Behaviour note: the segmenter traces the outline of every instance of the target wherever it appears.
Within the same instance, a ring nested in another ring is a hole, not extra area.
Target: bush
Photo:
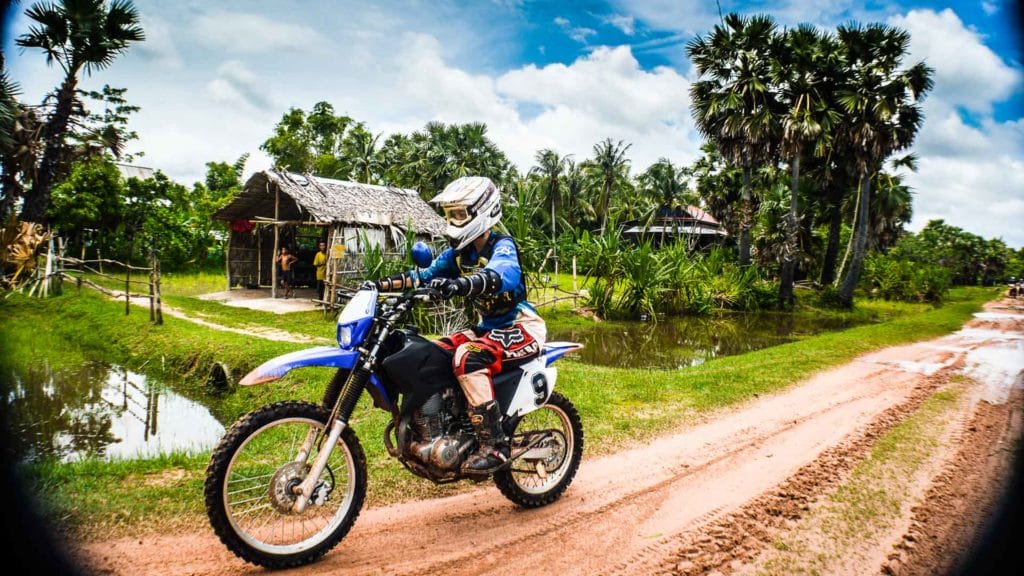
[[[948,291],[952,278],[951,273],[945,268],[935,265],[901,259],[890,255],[871,254],[865,261],[861,284],[871,297],[910,302],[940,302]]]

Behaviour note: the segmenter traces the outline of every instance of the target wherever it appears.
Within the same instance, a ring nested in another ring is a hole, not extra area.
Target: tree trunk
[[[14,210],[17,199],[23,196],[24,190],[17,178],[18,170],[16,160],[13,153],[4,156],[2,160],[2,167],[3,173],[0,177],[0,190],[2,190],[2,200],[0,200],[0,223],[6,222],[7,218]]]
[[[797,152],[792,161],[791,190],[790,208],[787,223],[787,238],[780,281],[779,298],[780,307],[792,307],[794,303],[794,282],[798,244],[799,227],[798,216],[798,191],[800,164],[800,156]]]
[[[751,253],[750,228],[752,216],[751,211],[751,168],[748,163],[743,168],[742,207],[740,227],[739,250],[738,258],[740,266],[749,266],[751,263]]]
[[[602,218],[600,230],[601,235],[604,234],[607,226],[610,198],[610,193],[611,183],[606,181],[602,194],[601,208],[602,214]]]
[[[839,266],[839,270],[835,282],[838,287],[839,279],[843,277],[846,270],[847,263],[852,252],[856,235],[855,233],[851,233],[845,250],[843,259]],[[859,219],[860,207],[862,199],[862,187],[863,177],[858,179],[856,201],[854,209],[853,220],[851,226],[855,231],[858,225]]]
[[[44,128],[47,142],[36,179],[34,179],[32,187],[26,195],[21,217],[23,221],[46,223],[52,188],[54,187],[58,169],[63,159],[65,137],[73,109],[77,79],[76,75],[67,75],[57,94],[56,109]]]
[[[852,307],[854,291],[858,283],[868,243],[869,227],[868,228],[871,185],[870,174],[864,173],[861,179],[861,189],[856,228],[854,232],[853,253],[849,268],[840,288],[840,300],[845,307]]]
[[[826,248],[824,255],[821,274],[819,281],[821,285],[826,286],[832,284],[836,276],[836,270],[842,225],[841,195],[833,195]]]
[[[601,191],[601,236],[604,236],[604,231],[608,226],[608,203],[611,199],[611,186],[610,182],[604,181],[604,190]]]

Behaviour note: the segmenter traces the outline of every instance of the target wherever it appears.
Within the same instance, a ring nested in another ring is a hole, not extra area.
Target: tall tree
[[[551,242],[554,247],[557,237],[556,230],[557,214],[561,205],[561,179],[566,167],[567,157],[561,156],[551,149],[542,149],[536,153],[535,158],[537,165],[530,171],[540,177],[546,194],[545,204],[550,205]]]
[[[26,196],[21,218],[28,221],[44,221],[59,168],[66,153],[65,141],[71,116],[75,108],[78,76],[83,71],[87,74],[107,67],[134,42],[144,41],[144,34],[139,22],[139,15],[131,0],[112,0],[109,4],[104,0],[59,0],[34,4],[25,14],[34,22],[27,33],[15,40],[21,48],[38,48],[45,52],[48,65],[58,64],[65,75],[55,94],[53,110],[46,121],[44,133],[46,144],[36,177]]]
[[[772,52],[773,80],[779,91],[779,100],[785,107],[782,113],[780,150],[790,165],[790,195],[779,292],[779,303],[783,306],[792,306],[794,302],[794,284],[796,267],[801,249],[799,241],[800,215],[798,204],[801,161],[808,152],[820,158],[830,153],[834,129],[842,119],[836,103],[835,95],[843,66],[839,43],[831,36],[820,32],[813,26],[804,24],[786,32]]]
[[[298,173],[310,173],[329,178],[346,179],[350,176],[351,163],[346,160],[342,150],[346,132],[354,120],[350,117],[336,114],[330,102],[316,102],[309,113],[297,108],[290,108],[275,126],[273,135],[260,146],[274,161],[275,167]]]
[[[342,143],[342,152],[350,167],[350,176],[357,181],[369,184],[377,184],[382,171],[379,153],[376,149],[380,134],[375,136],[366,129],[363,123],[358,123],[349,130]]]
[[[859,174],[860,188],[857,219],[851,263],[840,288],[840,298],[844,305],[852,306],[853,294],[859,280],[868,244],[872,177],[889,155],[911,145],[923,120],[918,102],[933,85],[931,68],[920,62],[905,70],[900,68],[908,49],[909,35],[906,31],[882,24],[863,26],[852,24],[838,27],[838,36],[846,52],[849,77],[840,91],[839,101],[846,116],[845,137],[849,139]]]
[[[776,24],[770,16],[760,15],[747,18],[731,13],[706,37],[697,36],[687,44],[687,53],[702,78],[691,85],[692,113],[699,131],[715,144],[725,158],[743,169],[743,179],[739,257],[740,265],[750,264],[750,231],[753,215],[751,192],[751,179],[754,168],[774,157],[773,143],[778,129],[777,121],[779,106],[772,88],[769,52],[776,41]]]
[[[624,144],[621,140],[616,143],[612,142],[611,138],[607,138],[593,146],[594,157],[587,161],[587,170],[593,178],[597,180],[600,187],[600,195],[597,210],[601,217],[600,234],[604,234],[607,226],[611,195],[617,184],[628,179],[628,167],[629,161],[625,155],[632,144]]]

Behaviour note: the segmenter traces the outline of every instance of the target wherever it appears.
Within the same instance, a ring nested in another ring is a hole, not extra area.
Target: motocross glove
[[[458,293],[458,288],[457,281],[449,278],[435,278],[430,281],[429,287],[440,292],[443,298],[448,299],[452,297]]]
[[[440,278],[432,280],[431,287],[439,291],[447,298],[455,295],[462,296],[474,296],[482,294],[492,294],[500,292],[502,285],[501,277],[492,270],[486,269],[466,276],[462,276],[456,279]]]

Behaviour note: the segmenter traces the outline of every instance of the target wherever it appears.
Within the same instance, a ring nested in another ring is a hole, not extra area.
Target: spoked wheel
[[[282,402],[263,407],[245,416],[232,427],[215,450],[208,468],[205,485],[205,504],[212,526],[223,543],[234,553],[248,562],[270,568],[291,567],[309,563],[319,558],[336,545],[349,531],[360,511],[366,491],[366,458],[352,429],[345,429],[314,489],[310,502],[302,513],[295,513],[292,508],[296,497],[291,489],[303,481],[322,446],[312,445],[307,459],[302,457],[302,447],[323,430],[330,414],[323,408],[305,402]]]
[[[513,456],[524,450],[526,454],[513,462],[510,469],[496,472],[494,478],[496,485],[507,498],[524,507],[531,508],[543,506],[555,501],[570,484],[579,466],[583,448],[583,435],[582,424],[578,413],[569,399],[554,391],[545,405],[528,414],[518,423],[512,439],[512,450]]]

